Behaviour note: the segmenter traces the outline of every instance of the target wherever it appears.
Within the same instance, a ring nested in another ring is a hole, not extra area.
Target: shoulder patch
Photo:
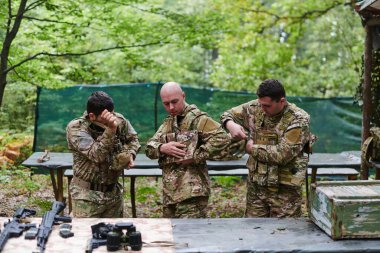
[[[213,131],[219,128],[220,126],[220,124],[212,119],[210,118],[204,118],[200,120],[199,125],[199,129],[203,132],[208,132]]]
[[[285,138],[286,138],[288,142],[293,143],[299,143],[301,140],[301,128],[296,127],[298,128],[293,128],[285,133]]]

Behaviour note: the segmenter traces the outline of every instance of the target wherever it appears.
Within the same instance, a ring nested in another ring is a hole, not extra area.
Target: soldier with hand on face
[[[122,187],[118,181],[119,176],[123,173],[123,169],[129,168],[134,166],[134,160],[140,147],[136,132],[128,120],[124,118],[121,114],[114,112],[114,104],[112,99],[106,92],[98,91],[91,94],[87,102],[87,108],[82,117],[72,120],[68,125],[66,130],[67,134],[68,147],[73,152],[73,169],[74,173],[70,189],[71,196],[73,200],[73,217],[123,217],[123,204]]]
[[[284,87],[277,79],[267,79],[261,83],[257,90],[257,99],[233,108],[225,112],[221,117],[221,122],[235,140],[247,139],[246,152],[250,155],[247,164],[249,171],[247,186],[247,195],[245,217],[294,217],[301,216],[302,192],[302,186],[308,162],[308,156],[304,155],[304,147],[310,140],[309,122],[310,118],[306,112],[293,104],[287,102]]]
[[[163,174],[163,217],[168,218],[202,218],[206,217],[206,209],[210,192],[210,185],[207,166],[206,165],[206,159],[211,158],[215,155],[220,157],[230,142],[230,136],[222,129],[221,125],[208,116],[205,112],[200,111],[195,105],[190,105],[185,102],[185,94],[178,83],[172,82],[168,82],[163,85],[160,92],[163,105],[168,114],[169,114],[153,137],[148,141],[146,149],[146,155],[152,159],[159,159],[159,164]]]

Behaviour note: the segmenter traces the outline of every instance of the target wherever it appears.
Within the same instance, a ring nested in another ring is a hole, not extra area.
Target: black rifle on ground
[[[101,222],[95,225],[91,226],[92,233],[92,237],[89,241],[85,252],[88,253],[92,253],[92,250],[100,246],[105,245],[107,246],[107,251],[115,251],[119,250],[122,246],[126,247],[130,246],[133,251],[137,251],[141,250],[142,246],[141,233],[137,231],[135,226],[130,222],[121,222],[114,225]],[[125,234],[121,231],[126,230]]]
[[[48,238],[52,230],[53,225],[57,225],[60,221],[63,222],[71,222],[72,218],[68,216],[59,216],[58,214],[64,210],[65,206],[66,205],[62,202],[55,201],[53,202],[51,210],[46,212],[43,216],[41,223],[39,226],[37,236],[37,245],[40,249],[40,253],[43,253],[45,249]]]
[[[36,225],[34,224],[28,224],[22,223],[25,218],[36,214],[36,211],[30,209],[22,208],[18,208],[13,216],[13,219],[8,221],[4,223],[4,228],[0,236],[0,252],[1,252],[6,242],[9,238],[15,237],[19,237],[23,232],[24,231],[32,227],[36,227]]]

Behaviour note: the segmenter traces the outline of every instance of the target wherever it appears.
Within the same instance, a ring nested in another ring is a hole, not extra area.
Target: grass
[[[246,192],[245,185],[245,179],[241,179],[240,177],[230,176],[232,177],[211,177],[211,194],[208,209],[208,217],[215,218],[243,217],[245,202],[245,196]],[[136,203],[137,217],[152,218],[156,218],[161,217],[162,201],[162,182],[161,178],[153,178],[155,177],[143,178],[141,177],[136,179]],[[124,196],[125,202],[125,215],[131,217],[132,215],[132,211],[130,201],[130,194],[127,189]],[[129,189],[129,180],[126,180],[124,188]]]
[[[37,211],[37,216],[42,216],[44,212],[51,209],[51,204],[54,200],[54,195],[49,175],[43,175],[39,174],[31,176],[29,169],[19,169],[15,170],[7,169],[0,169],[0,183],[3,187],[0,188],[0,216],[12,216],[18,207],[23,207],[33,209]],[[212,190],[208,210],[209,217],[215,218],[230,217],[243,217],[245,198],[245,180],[238,177],[212,177],[211,184]],[[136,200],[137,216],[147,218],[156,218],[161,217],[162,201],[162,182],[161,178],[150,177],[146,178],[141,177],[136,179]],[[125,213],[125,217],[132,217],[132,212],[130,198],[130,182],[127,178],[125,181],[125,191],[124,195]],[[65,178],[64,185],[64,194],[67,195],[67,182]]]
[[[51,183],[50,176],[39,174],[31,176],[29,169],[0,169],[0,183],[3,187],[0,188],[0,216],[12,216],[15,210],[19,207],[24,207],[36,210],[39,217],[45,212],[51,208],[51,204],[54,200],[54,195]],[[211,178],[211,194],[208,207],[208,217],[213,218],[239,218],[244,216],[246,193],[246,179],[235,176],[215,176]],[[162,203],[162,179],[153,177],[140,177],[136,179],[136,203],[137,217],[142,218],[157,218],[161,217]],[[130,179],[125,179],[124,208],[125,217],[132,217],[131,198],[129,190],[130,188]],[[67,197],[67,182],[64,178],[64,193]],[[305,204],[303,212],[307,215]],[[66,208],[66,215],[69,209]]]

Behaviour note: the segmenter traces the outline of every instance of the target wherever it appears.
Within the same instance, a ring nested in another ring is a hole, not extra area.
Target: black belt
[[[101,184],[91,183],[74,176],[73,180],[72,182],[78,186],[83,187],[81,188],[92,190],[94,191],[109,192],[113,191],[114,187],[115,187],[116,183],[110,184]]]
[[[90,188],[90,190],[105,192],[109,192],[113,191],[113,190],[115,186],[115,184],[99,184],[91,183]]]

